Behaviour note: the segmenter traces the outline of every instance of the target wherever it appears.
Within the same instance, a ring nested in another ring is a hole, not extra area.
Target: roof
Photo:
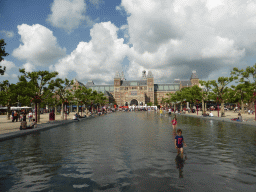
[[[180,90],[180,84],[178,83],[164,83],[162,84],[154,84],[154,91],[176,91]]]
[[[147,80],[136,80],[138,81],[134,80],[136,81],[121,81],[121,86],[146,86],[147,84]]]
[[[191,86],[192,85],[190,80],[185,80],[181,81],[181,83],[183,87],[187,86]]]
[[[88,81],[86,84],[86,86],[93,86],[94,84],[95,83],[91,80],[92,81]]]
[[[189,86],[191,86],[192,85],[190,80],[183,80],[175,79],[174,83],[181,83],[182,87]]]

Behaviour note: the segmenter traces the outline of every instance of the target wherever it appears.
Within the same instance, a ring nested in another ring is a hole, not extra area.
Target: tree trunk
[[[64,120],[64,104],[62,102],[61,107],[61,120]]]
[[[222,102],[221,105],[221,117],[222,115],[223,113],[225,116],[224,109],[224,102]]]
[[[37,103],[37,122],[40,122],[40,103]]]
[[[77,114],[79,114],[79,102],[77,100]]]
[[[245,113],[244,108],[244,103],[242,99],[241,102],[241,113],[244,114]]]
[[[182,102],[180,106],[180,111],[182,111]]]
[[[174,111],[176,111],[176,104],[174,104]]]
[[[57,106],[55,104],[55,118],[56,120],[57,110]]]
[[[202,113],[204,113],[205,112],[204,101],[203,99],[202,101]]]
[[[10,120],[10,105],[8,103],[7,108],[7,120]]]

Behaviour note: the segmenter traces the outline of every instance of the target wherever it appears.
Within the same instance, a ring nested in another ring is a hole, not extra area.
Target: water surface
[[[182,116],[178,116],[178,128],[183,129],[183,135],[188,147],[184,148],[185,152],[183,159],[178,155],[174,145],[175,133],[170,125],[172,117],[166,116],[161,117],[153,112],[120,112],[70,124],[37,133],[6,141],[0,143],[0,191],[105,191],[201,191],[255,191],[256,185],[256,131],[255,127],[211,120]]]

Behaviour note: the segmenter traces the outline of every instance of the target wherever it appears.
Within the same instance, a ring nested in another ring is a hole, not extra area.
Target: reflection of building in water
[[[95,85],[93,81],[88,81],[85,85],[79,81],[75,80],[76,85],[84,86],[93,90],[104,93],[107,98],[108,98],[110,103],[115,103],[118,105],[144,105],[150,102],[160,104],[162,99],[163,98],[167,98],[167,93],[174,93],[184,87],[190,87],[194,85],[199,85],[199,79],[195,71],[193,71],[190,80],[183,80],[177,79],[172,83],[159,83],[155,84],[153,75],[150,70],[146,75],[146,71],[142,71],[142,76],[140,80],[126,80],[123,73],[116,72],[114,79],[114,85]]]

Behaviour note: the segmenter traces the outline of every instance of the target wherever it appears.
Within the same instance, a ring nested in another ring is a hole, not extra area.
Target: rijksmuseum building
[[[173,83],[161,83],[155,84],[153,75],[150,70],[146,75],[146,71],[142,71],[142,76],[140,80],[126,80],[123,73],[116,72],[115,76],[113,80],[115,84],[109,85],[95,85],[93,81],[89,81],[85,84],[75,80],[75,85],[79,85],[96,91],[104,93],[110,103],[116,104],[120,106],[144,105],[150,102],[160,104],[163,98],[167,98],[167,93],[174,93],[184,87],[190,87],[195,85],[199,85],[199,79],[196,73],[196,71],[192,71],[192,74],[190,80],[185,80],[175,79]]]

